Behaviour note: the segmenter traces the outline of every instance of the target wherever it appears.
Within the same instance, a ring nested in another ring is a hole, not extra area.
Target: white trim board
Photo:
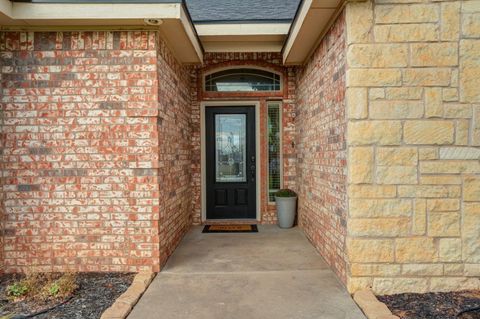
[[[260,163],[260,146],[261,142],[260,137],[260,101],[230,101],[226,100],[222,101],[201,102],[200,107],[201,117],[200,115],[201,138],[200,136],[201,144],[201,221],[204,222],[207,220],[206,215],[206,159],[205,132],[205,111],[207,107],[223,106],[227,107],[244,106],[255,106],[255,130],[256,152],[256,220],[261,221],[261,198]]]

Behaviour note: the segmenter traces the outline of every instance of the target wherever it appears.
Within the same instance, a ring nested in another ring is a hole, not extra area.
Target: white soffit
[[[54,3],[40,3],[12,2],[5,0],[0,0],[0,30],[40,30],[44,31],[53,30],[80,30],[90,28],[101,30],[117,30],[139,29],[158,30],[164,35],[167,42],[180,62],[185,63],[203,63],[203,49],[197,37],[196,32],[182,4],[178,3]],[[146,25],[145,19],[155,19],[162,20],[162,24],[155,27]]]
[[[206,52],[280,52],[287,35],[290,27],[290,23],[220,23],[215,24],[196,24],[195,27]]]
[[[297,65],[302,64],[307,59],[311,52],[317,44],[319,38],[324,32],[342,4],[344,0],[304,0],[301,4],[301,6],[292,25],[289,36],[283,48],[283,58],[284,64],[291,65]]]

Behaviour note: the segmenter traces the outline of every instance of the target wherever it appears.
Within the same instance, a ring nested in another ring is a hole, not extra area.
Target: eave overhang
[[[101,30],[123,30],[136,29],[157,30],[162,34],[178,60],[183,63],[194,64],[203,62],[203,49],[185,5],[180,1],[173,0],[166,2],[162,0],[146,1],[134,3],[130,1],[121,2],[95,1],[78,2],[74,3],[60,0],[25,2],[13,2],[6,0],[0,0],[0,30],[30,31],[35,30],[41,31],[62,30],[86,30],[90,29]],[[158,26],[151,26],[145,22],[149,19],[161,21]]]
[[[217,23],[196,23],[195,26],[201,41],[206,52],[280,52],[282,48],[290,27],[290,22],[233,22],[227,23],[223,22]]]
[[[285,65],[301,65],[306,61],[318,44],[322,37],[335,19],[341,10],[346,0],[303,0],[298,9],[294,20],[291,26],[288,37],[282,49],[283,57],[283,61]]]

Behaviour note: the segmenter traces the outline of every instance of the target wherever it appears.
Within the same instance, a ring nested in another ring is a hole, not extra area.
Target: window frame
[[[280,150],[279,154],[280,176],[280,189],[282,189],[284,184],[284,173],[283,150],[283,105],[282,101],[274,100],[266,102],[266,109],[267,113],[265,118],[266,120],[266,130],[267,128],[266,137],[267,141],[266,142],[266,158],[267,162],[266,177],[266,191],[267,201],[268,205],[275,205],[276,202],[270,200],[270,193],[269,182],[270,178],[269,163],[269,150],[268,133],[269,135],[268,126],[268,110],[271,105],[277,105],[279,110],[279,146]]]
[[[261,67],[253,65],[238,65],[236,66],[232,66],[212,69],[204,73],[202,77],[202,91],[206,94],[240,94],[247,95],[251,94],[255,95],[264,94],[278,94],[283,93],[284,87],[284,77],[282,73],[267,67]],[[263,71],[269,72],[274,74],[279,77],[279,90],[273,90],[251,91],[207,91],[206,86],[206,80],[207,76],[211,75],[218,72],[233,70],[239,70],[242,69],[247,69]]]

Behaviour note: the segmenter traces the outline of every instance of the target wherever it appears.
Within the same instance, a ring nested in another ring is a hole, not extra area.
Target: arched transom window
[[[279,74],[261,69],[247,68],[236,68],[232,69],[223,70],[208,74],[205,77],[205,90],[208,92],[245,92],[268,91],[281,91],[281,78]]]

